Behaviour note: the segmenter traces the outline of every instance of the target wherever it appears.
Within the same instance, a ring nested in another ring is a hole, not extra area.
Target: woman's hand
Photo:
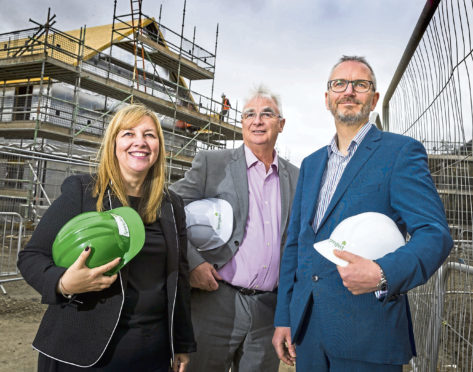
[[[172,366],[172,371],[175,372],[185,372],[186,369],[190,361],[190,359],[189,354],[185,353],[176,353],[175,356]]]
[[[90,254],[91,251],[88,246],[80,255],[77,259],[64,273],[60,279],[57,286],[57,292],[65,294],[77,294],[95,291],[100,291],[109,287],[117,278],[117,274],[110,276],[102,275],[120,263],[121,258],[119,257],[104,265],[91,269],[86,266],[86,261]]]

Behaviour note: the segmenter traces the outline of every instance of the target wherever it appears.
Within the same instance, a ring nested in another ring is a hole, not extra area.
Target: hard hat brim
[[[335,246],[329,239],[326,240],[322,241],[314,244],[313,246],[317,251],[319,253],[324,257],[336,265],[344,267],[348,265],[348,262],[334,255],[333,251],[336,249],[341,250]]]
[[[383,214],[376,212],[365,212],[349,217],[340,222],[331,234],[329,239],[314,244],[314,248],[324,257],[339,266],[345,266],[349,263],[333,255],[333,250],[337,249],[349,252],[370,260],[375,260],[395,251],[405,244],[405,240],[394,221],[389,217]]]

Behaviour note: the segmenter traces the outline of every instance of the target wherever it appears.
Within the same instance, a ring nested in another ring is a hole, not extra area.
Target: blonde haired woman
[[[63,182],[61,195],[51,206],[41,220],[26,248],[20,253],[18,265],[26,281],[42,295],[42,302],[49,305],[32,346],[39,351],[38,371],[81,371],[85,368],[94,371],[168,371],[171,364],[174,371],[184,372],[189,360],[188,353],[196,351],[190,317],[186,230],[185,217],[182,200],[175,194],[165,188],[165,157],[164,140],[159,121],[155,114],[143,105],[129,105],[116,113],[109,124],[102,143],[97,175],[71,176]],[[100,267],[89,269],[85,264],[90,252],[87,247],[72,266],[67,269],[55,266],[52,258],[51,247],[57,233],[68,220],[83,212],[108,210],[122,206],[130,206],[140,214],[145,225],[146,237],[144,247],[134,259],[113,276],[102,275],[120,262],[118,258]]]

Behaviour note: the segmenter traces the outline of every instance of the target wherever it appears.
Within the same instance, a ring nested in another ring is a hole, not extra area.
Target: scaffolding
[[[195,26],[192,41],[184,36],[186,2],[183,7],[181,31],[176,32],[161,23],[162,6],[157,20],[142,13],[142,0],[130,0],[130,13],[118,15],[115,0],[112,24],[64,32],[55,27],[55,16],[49,12],[45,24],[30,20],[35,26],[31,28],[0,34],[0,211],[20,213],[23,218],[35,222],[58,194],[59,186],[64,178],[71,174],[88,172],[96,166],[96,154],[108,122],[115,111],[123,105],[139,101],[155,111],[160,119],[165,139],[168,182],[179,179],[190,166],[196,152],[202,149],[220,149],[235,145],[235,141],[242,139],[238,109],[231,109],[229,115],[221,120],[222,102],[213,99],[218,32],[218,24],[212,53],[197,43]],[[211,93],[205,95],[190,89],[193,80],[208,81]]]

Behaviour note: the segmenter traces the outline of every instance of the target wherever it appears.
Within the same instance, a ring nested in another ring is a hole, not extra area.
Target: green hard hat
[[[104,275],[113,275],[129,262],[143,247],[145,239],[145,229],[141,218],[135,210],[129,207],[120,207],[108,211],[98,212],[85,212],[74,217],[63,226],[57,235],[52,248],[53,260],[57,266],[69,268],[88,245],[92,251],[85,264],[90,268],[98,267],[107,263],[118,257],[122,258],[121,262]]]

